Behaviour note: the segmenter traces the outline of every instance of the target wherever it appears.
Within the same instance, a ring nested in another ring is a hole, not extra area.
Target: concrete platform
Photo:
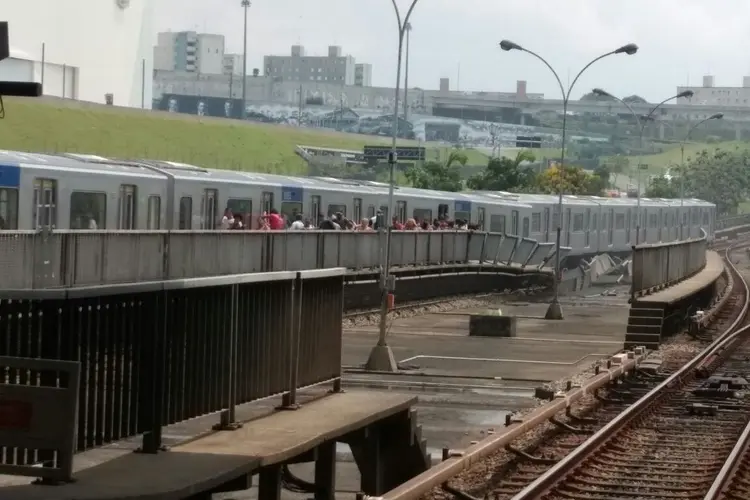
[[[722,259],[718,253],[714,251],[707,251],[706,265],[704,269],[694,276],[661,291],[645,296],[636,298],[632,307],[662,307],[666,305],[670,305],[690,297],[700,292],[715,283],[724,271],[724,265]]]
[[[156,455],[130,453],[76,473],[74,483],[59,486],[21,485],[0,487],[0,499],[27,500],[161,499],[168,498],[179,499],[210,490],[233,480],[245,477],[266,465],[277,464],[312,450],[322,443],[336,439],[388,417],[406,411],[415,404],[417,397],[393,393],[384,393],[375,398],[368,391],[355,391],[333,394],[306,404],[294,411],[283,411],[248,422],[239,430],[215,432]]]

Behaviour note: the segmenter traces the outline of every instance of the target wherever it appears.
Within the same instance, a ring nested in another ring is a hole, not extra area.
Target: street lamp
[[[246,95],[247,73],[247,22],[248,10],[251,5],[251,0],[242,0],[241,5],[244,10],[244,23],[243,46],[243,69],[242,92],[242,111],[241,116],[243,120],[246,118]]]
[[[412,0],[404,18],[402,19],[396,0],[391,0],[395,12],[398,28],[398,48],[395,92],[393,108],[392,140],[391,151],[388,158],[390,174],[389,179],[388,212],[385,223],[386,227],[385,248],[383,252],[383,260],[380,279],[381,297],[381,310],[378,342],[371,352],[366,365],[367,370],[388,371],[397,371],[398,367],[392,351],[386,341],[387,327],[387,319],[389,307],[389,295],[393,288],[393,280],[390,275],[391,253],[392,219],[394,212],[394,194],[395,172],[397,157],[396,153],[398,132],[399,96],[403,47],[405,36],[410,28],[409,20],[418,0]]]
[[[560,261],[561,237],[563,213],[563,192],[562,177],[564,170],[567,110],[572,89],[582,74],[591,66],[598,61],[611,55],[621,54],[634,55],[638,50],[638,45],[631,43],[597,57],[584,66],[578,73],[566,91],[558,74],[546,60],[539,55],[509,40],[502,40],[499,45],[502,50],[506,51],[517,50],[525,52],[535,57],[545,64],[555,77],[563,97],[563,117],[561,134],[560,182],[557,211],[558,219],[556,231],[555,266],[553,281],[554,296],[545,315],[545,319],[563,320],[563,314],[559,299]]]
[[[684,205],[684,180],[686,171],[685,166],[685,158],[684,153],[685,143],[689,140],[692,133],[699,126],[711,120],[718,120],[723,119],[724,115],[723,113],[717,113],[706,118],[692,126],[681,143],[681,155],[680,178],[680,239],[683,239],[684,213],[683,215]]]
[[[406,122],[408,119],[408,101],[407,97],[408,93],[408,81],[410,65],[409,63],[410,55],[410,33],[412,29],[411,23],[405,23],[406,31],[406,50],[405,71],[404,92],[403,115]]]
[[[648,114],[643,117],[640,121],[639,140],[639,159],[637,167],[637,195],[636,218],[636,245],[640,243],[641,223],[640,203],[641,199],[641,171],[643,166],[640,161],[640,155],[643,150],[643,137],[647,123],[650,121],[656,121],[653,117],[655,112],[663,105],[672,100],[680,98],[691,98],[695,93],[691,90],[686,90],[677,94],[662,101],[650,110]],[[593,89],[597,95],[611,98],[625,105],[632,112],[632,108],[621,99],[601,89]]]

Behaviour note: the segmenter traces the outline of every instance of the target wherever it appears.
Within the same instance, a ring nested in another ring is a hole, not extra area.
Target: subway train
[[[216,170],[167,161],[111,159],[95,155],[69,154],[55,155],[0,151],[0,229],[41,229],[157,230],[162,229],[193,230],[213,230],[218,228],[225,207],[237,213],[256,216],[273,208],[289,217],[298,212],[317,222],[320,216],[340,212],[354,220],[372,216],[380,210],[388,217],[388,185],[383,183],[317,177],[305,178],[226,170]],[[636,241],[636,228],[640,226],[640,243],[652,243],[672,241],[700,235],[702,228],[712,239],[716,223],[715,205],[696,199],[675,200],[642,198],[638,211],[636,199],[570,195],[563,198],[562,244],[571,248],[571,255],[585,255],[606,252],[627,252]],[[498,192],[443,192],[398,186],[395,191],[395,216],[400,219],[432,220],[441,216],[469,221],[486,231],[517,235],[543,242],[555,242],[559,197],[551,195]]]

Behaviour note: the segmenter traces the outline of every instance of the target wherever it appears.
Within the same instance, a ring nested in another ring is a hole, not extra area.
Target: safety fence
[[[214,423],[219,427],[232,427],[238,405],[281,394],[284,405],[295,405],[297,389],[331,381],[340,390],[344,268],[317,271],[262,273],[106,287],[29,291],[0,300],[0,416],[0,473],[64,480],[72,476],[72,454],[142,434],[142,451],[155,454],[161,447],[164,426],[211,414],[204,432]]]
[[[309,270],[342,267],[351,270],[378,269],[381,265],[385,233],[333,231],[288,231],[270,232],[228,231],[7,231],[0,233],[0,289],[31,289],[128,283],[265,272]],[[516,236],[482,232],[448,231],[425,232],[399,231],[392,234],[392,267],[479,263],[541,267],[549,258],[554,245]],[[570,253],[570,248],[562,248],[561,258]]]
[[[744,214],[722,217],[717,219],[716,224],[716,230],[718,231],[738,226],[750,225],[750,213]]]
[[[638,297],[669,286],[692,276],[702,270],[706,264],[706,254],[708,247],[706,234],[703,230],[702,237],[681,242],[664,244],[651,244],[634,246],[632,252],[632,276],[631,297]]]

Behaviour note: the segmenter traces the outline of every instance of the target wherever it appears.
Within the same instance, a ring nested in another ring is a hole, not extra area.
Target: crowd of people
[[[240,230],[244,229],[255,230],[335,230],[358,231],[375,231],[380,229],[379,222],[382,218],[382,213],[370,218],[363,218],[358,222],[346,218],[343,213],[338,212],[327,217],[319,215],[317,224],[311,219],[297,213],[290,218],[274,209],[257,217],[255,224],[249,225],[244,222],[252,219],[249,215],[235,214],[227,207],[220,224],[220,230]],[[409,218],[402,222],[398,217],[392,217],[392,225],[394,230],[420,231],[433,231],[446,230],[450,231],[463,230],[479,230],[478,226],[462,219],[452,220],[446,217],[441,217],[432,221]]]

